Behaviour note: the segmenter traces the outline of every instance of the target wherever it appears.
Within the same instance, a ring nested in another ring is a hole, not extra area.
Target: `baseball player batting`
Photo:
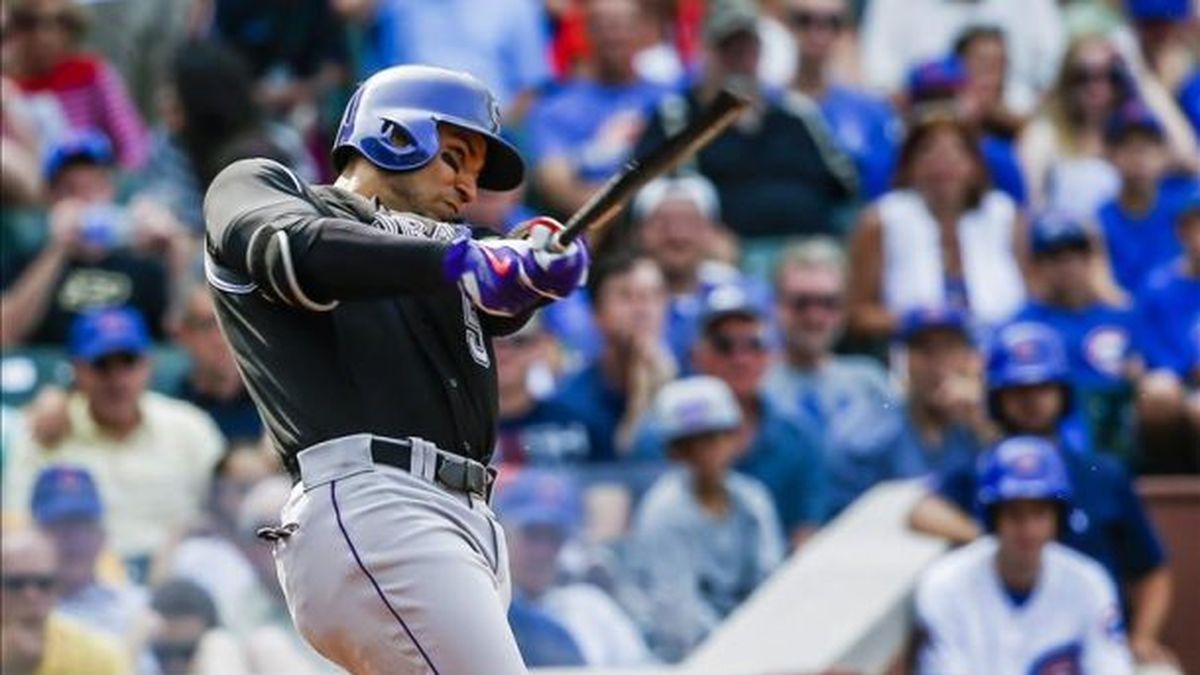
[[[261,159],[236,162],[215,178],[206,196],[206,277],[214,292],[219,321],[271,436],[296,482],[278,527],[261,531],[274,545],[278,575],[295,625],[320,654],[353,673],[505,674],[526,672],[505,617],[510,589],[504,535],[487,503],[493,475],[487,465],[494,444],[497,398],[491,338],[518,330],[536,307],[565,296],[583,282],[589,260],[584,246],[548,247],[561,225],[545,217],[529,221],[511,238],[492,237],[456,223],[478,187],[506,191],[522,182],[522,158],[499,135],[499,109],[490,91],[469,75],[431,67],[403,66],[382,70],[364,82],[348,104],[332,154],[339,176],[333,186],[309,186],[279,163]]]

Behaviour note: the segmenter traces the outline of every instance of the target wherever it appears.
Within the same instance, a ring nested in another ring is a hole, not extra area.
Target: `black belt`
[[[437,482],[448,489],[476,494],[486,500],[490,497],[491,488],[495,477],[495,470],[468,458],[439,451],[434,453],[435,461],[434,477]],[[412,464],[412,445],[407,439],[391,439],[373,438],[370,443],[371,456],[374,462],[410,472]]]

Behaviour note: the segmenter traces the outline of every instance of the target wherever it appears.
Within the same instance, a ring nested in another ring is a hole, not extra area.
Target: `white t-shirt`
[[[999,543],[992,537],[985,537],[940,559],[925,573],[918,586],[916,599],[918,619],[927,636],[919,656],[918,673],[933,675],[1038,675],[1062,672],[1081,672],[1090,675],[1124,675],[1133,673],[1115,589],[1102,567],[1092,560],[1055,542],[1045,546],[1041,573],[1032,594],[1018,607],[1004,589],[994,564]]]

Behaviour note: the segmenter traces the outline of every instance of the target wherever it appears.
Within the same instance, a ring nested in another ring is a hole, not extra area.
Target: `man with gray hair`
[[[824,433],[825,460],[829,481],[827,517],[833,517],[872,485],[872,479],[859,468],[886,451],[901,422],[898,412],[899,398],[881,365],[867,357],[834,355],[833,347],[845,326],[846,263],[844,253],[834,240],[824,237],[807,238],[787,249],[778,263],[774,279],[778,323],[784,338],[783,358],[770,369],[763,383],[767,397],[783,410],[796,415]]]

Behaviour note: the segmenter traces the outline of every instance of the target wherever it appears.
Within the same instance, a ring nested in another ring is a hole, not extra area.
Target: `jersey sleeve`
[[[1130,675],[1133,671],[1132,660],[1127,643],[1122,613],[1113,584],[1107,574],[1098,568],[1086,575],[1084,580],[1090,591],[1085,605],[1088,609],[1087,624],[1084,629],[1083,660],[1084,672],[1099,675]]]
[[[924,675],[966,675],[974,671],[970,666],[973,662],[967,645],[960,634],[960,624],[954,615],[954,606],[968,593],[954,594],[961,597],[947,597],[952,595],[936,575],[940,565],[931,569],[919,583],[916,593],[916,619],[921,637],[918,655],[918,672]]]
[[[254,159],[234,163],[215,178],[206,196],[204,206],[209,264],[222,274],[210,271],[209,279],[217,289],[238,292],[258,292],[270,299],[309,310],[328,310],[341,300],[353,300],[432,292],[446,288],[441,265],[449,243],[386,231],[357,221],[333,216],[288,168],[272,160]]]

